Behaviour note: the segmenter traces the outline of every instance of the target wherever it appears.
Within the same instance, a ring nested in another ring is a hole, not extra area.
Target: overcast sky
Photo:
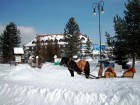
[[[77,23],[79,24],[80,28],[80,32],[89,36],[93,41],[93,43],[99,43],[99,31],[98,26],[99,28],[98,17],[99,19],[98,14],[94,17],[92,13],[93,11],[92,4],[100,2],[100,0],[0,0],[0,33],[2,33],[5,28],[5,26],[11,22],[14,22],[18,27],[20,29],[22,40],[21,46],[24,44],[26,44],[33,39],[36,35],[37,34],[59,34],[64,32],[65,25],[67,24],[68,20],[72,17],[74,17]],[[125,3],[127,3],[127,0],[103,0],[104,2],[104,11],[105,13],[101,15],[101,27],[102,39],[102,43],[106,43],[105,34],[106,30],[109,33],[113,36],[115,34],[114,31],[113,25],[114,25],[113,21],[113,17],[117,14],[122,17],[124,16],[123,12],[125,8],[124,2]]]

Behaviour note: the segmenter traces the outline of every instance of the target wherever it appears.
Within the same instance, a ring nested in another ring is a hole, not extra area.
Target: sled
[[[106,72],[105,73],[104,79],[105,78],[115,78],[114,74],[112,72],[108,71]]]
[[[101,64],[100,67],[98,74],[98,77],[94,76],[90,74],[89,77],[91,79],[95,79],[108,78],[113,78],[117,77],[117,76],[112,67],[108,67],[104,74],[104,76],[102,76],[103,70],[103,68]]]
[[[134,76],[134,72],[130,71],[125,73],[121,76],[124,78],[133,78]]]
[[[104,76],[104,78],[113,78],[117,77],[117,76],[112,67],[107,67],[109,68],[105,71]]]
[[[134,76],[134,74],[136,71],[134,67],[132,67],[132,68],[125,71],[122,76],[124,78],[133,78]]]
[[[107,78],[133,78],[134,76],[135,71],[136,72],[135,68],[132,68],[125,71],[122,76],[117,76],[116,72],[114,71],[112,67],[108,67],[104,74],[104,76],[102,76],[103,71],[102,68],[100,68],[98,73],[98,77],[95,76],[90,74],[89,77],[90,79],[94,79]]]

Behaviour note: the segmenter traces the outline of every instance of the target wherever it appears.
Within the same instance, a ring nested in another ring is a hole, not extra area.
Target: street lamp
[[[103,10],[104,3],[105,2],[101,1],[97,3],[93,3],[92,5],[93,11],[93,15],[96,15],[96,8],[98,10],[99,18],[99,31],[100,45],[100,65],[101,63],[101,33],[100,20],[100,14],[104,13],[104,8]]]

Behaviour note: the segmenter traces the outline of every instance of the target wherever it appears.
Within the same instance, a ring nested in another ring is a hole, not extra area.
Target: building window
[[[32,40],[32,44],[35,44],[37,42],[33,41]]]
[[[64,42],[64,39],[60,39],[59,42]]]
[[[81,40],[85,40],[84,36],[83,38],[82,36]]]
[[[44,43],[44,40],[41,40],[41,43]]]

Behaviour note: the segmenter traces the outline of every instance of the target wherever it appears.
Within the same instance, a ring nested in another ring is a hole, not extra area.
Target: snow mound
[[[137,62],[137,68],[138,68],[135,76],[133,79],[125,78],[118,78],[98,79],[87,79],[83,76],[79,75],[75,73],[75,77],[71,77],[69,72],[66,67],[60,66],[56,66],[52,63],[45,63],[41,69],[29,67],[31,66],[24,64],[17,65],[19,66],[0,65],[0,101],[1,105],[95,105],[130,105],[140,105],[140,99],[139,101],[140,95],[140,72],[139,70],[140,66]],[[95,69],[96,65],[94,62],[90,62],[91,72],[93,75],[97,75],[98,71],[98,67],[97,69]]]

